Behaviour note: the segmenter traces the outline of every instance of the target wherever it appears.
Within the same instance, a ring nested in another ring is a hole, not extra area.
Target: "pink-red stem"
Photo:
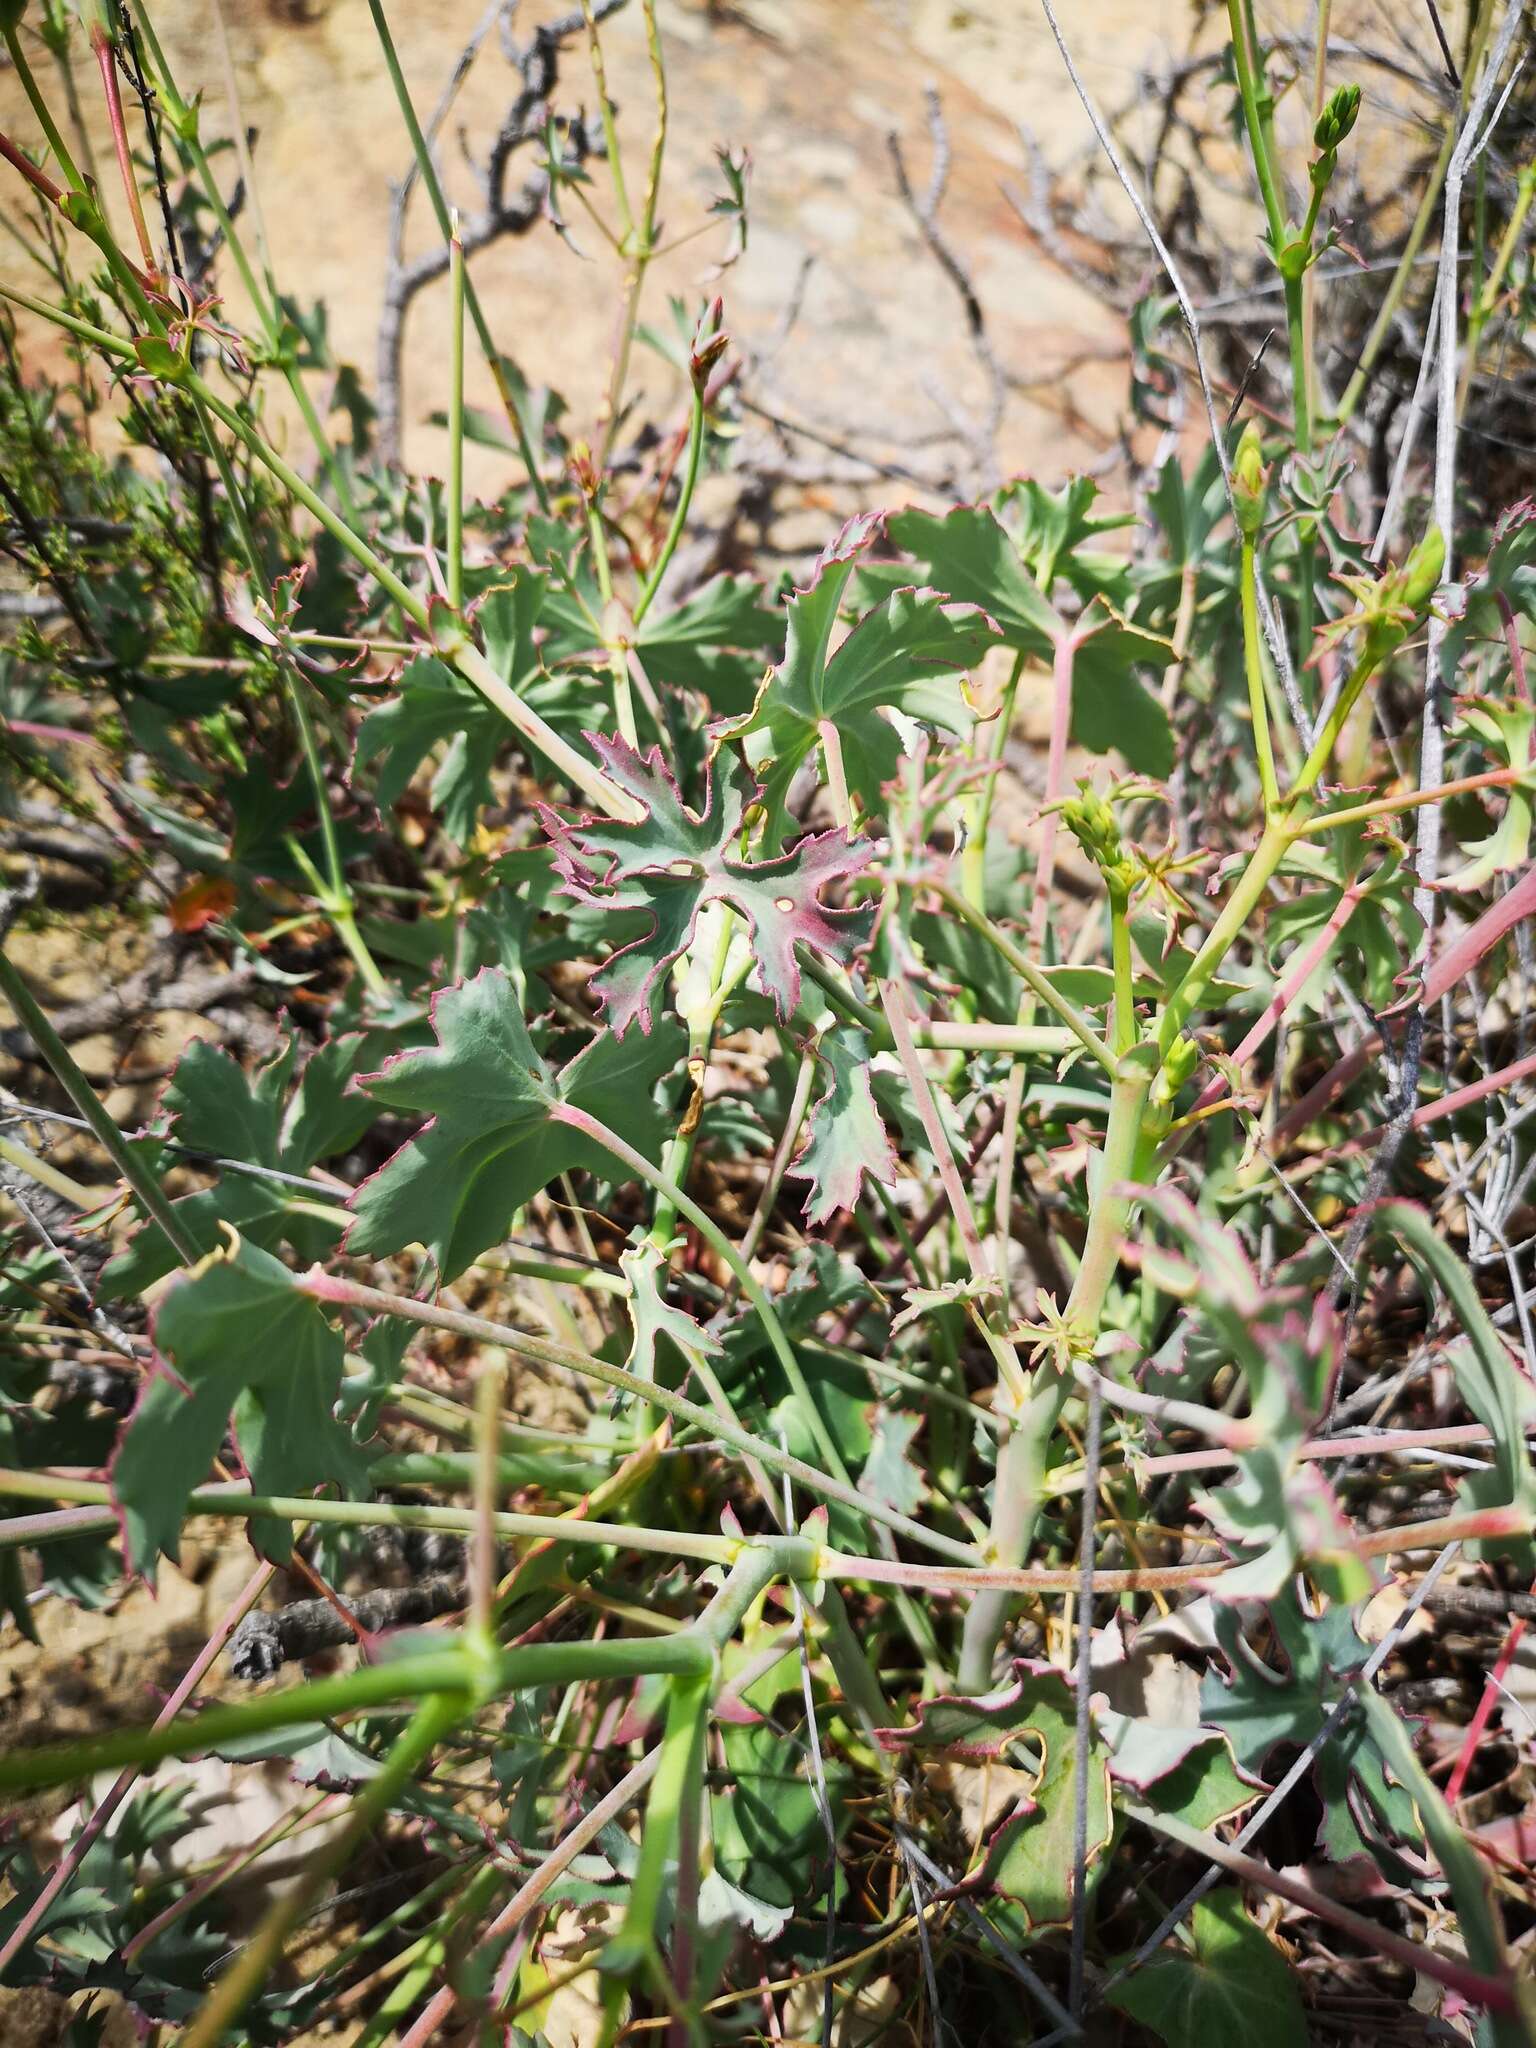
[[[1513,928],[1536,911],[1536,868],[1534,864],[1498,902],[1494,904],[1445,948],[1427,971],[1421,1000],[1426,1007],[1438,1001]],[[1271,1150],[1277,1152],[1308,1128],[1361,1073],[1384,1047],[1382,1033],[1373,1030],[1362,1043],[1336,1063],[1320,1081],[1276,1123],[1271,1139]],[[1394,1033],[1403,1026],[1401,1016],[1390,1024]]]
[[[101,75],[118,164],[146,274],[151,280],[156,277],[157,267],[132,160],[117,77],[115,51],[110,38],[98,28],[91,38]]]

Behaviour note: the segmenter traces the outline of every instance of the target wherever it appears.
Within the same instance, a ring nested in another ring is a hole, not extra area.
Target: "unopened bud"
[[[1403,601],[1417,611],[1424,609],[1438,587],[1444,570],[1446,553],[1444,537],[1438,525],[1432,525],[1409,555],[1401,571]]]
[[[1361,87],[1351,84],[1338,87],[1320,113],[1314,129],[1314,143],[1318,150],[1327,153],[1335,152],[1352,131],[1357,121],[1361,100]]]
[[[1175,1093],[1192,1077],[1199,1065],[1201,1056],[1199,1047],[1191,1038],[1181,1033],[1169,1048],[1163,1062],[1163,1074],[1170,1092]]]
[[[601,474],[595,462],[589,444],[579,439],[570,448],[568,460],[573,479],[579,491],[589,502],[595,502],[601,487]]]
[[[1262,526],[1266,507],[1267,483],[1262,454],[1262,440],[1256,424],[1251,419],[1245,427],[1234,457],[1232,479],[1234,510],[1240,532],[1247,538],[1255,536]]]
[[[1079,784],[1079,795],[1064,802],[1061,808],[1062,819],[1079,843],[1087,857],[1106,874],[1121,860],[1121,838],[1117,820],[1109,803],[1085,781]]]
[[[700,318],[690,348],[689,368],[695,390],[702,392],[712,370],[729,345],[729,335],[722,329],[723,301],[717,296]]]
[[[63,193],[58,202],[59,211],[78,231],[95,239],[104,232],[105,223],[93,193],[70,190]]]

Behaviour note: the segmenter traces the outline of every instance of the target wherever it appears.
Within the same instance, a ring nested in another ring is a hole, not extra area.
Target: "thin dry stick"
[[[960,297],[974,354],[983,369],[989,387],[986,413],[975,423],[959,418],[957,408],[946,407],[963,437],[982,485],[989,489],[997,483],[996,440],[1007,402],[1007,379],[987,333],[985,315],[978,292],[964,264],[938,223],[938,214],[947,184],[951,155],[938,89],[930,84],[923,89],[933,153],[928,191],[920,197],[910,182],[898,133],[890,130],[886,139],[901,196],[913,215],[929,249]]]
[[[1179,269],[1113,142],[1108,126],[1078,72],[1050,0],[1041,0],[1042,9],[1072,84],[1110,164],[1167,275],[1189,335],[1213,445],[1216,450],[1230,498],[1232,473],[1204,353],[1199,321],[1193,301]]]
[[[1182,274],[1116,148],[1106,123],[1079,74],[1050,0],[1039,1],[1070,79],[1109,162],[1168,277],[1190,338],[1212,443],[1218,458],[1229,502],[1232,507],[1232,477],[1230,460],[1205,358],[1198,315]],[[1278,673],[1288,673],[1288,655],[1275,626],[1261,579],[1259,589],[1259,615]]]
[[[1522,59],[1489,121],[1482,121],[1526,10],[1525,0],[1512,0],[1453,152],[1445,181],[1442,240],[1437,282],[1440,311],[1437,434],[1434,499],[1435,517],[1446,545],[1442,587],[1453,578],[1456,515],[1455,486],[1457,438],[1457,323],[1460,307],[1457,277],[1461,196],[1466,173],[1487,146],[1524,63]],[[1428,630],[1420,766],[1420,788],[1434,788],[1443,781],[1444,741],[1441,668],[1446,629],[1445,616],[1432,610]],[[1426,957],[1434,923],[1441,829],[1441,806],[1432,803],[1420,809],[1416,845],[1417,884],[1413,905],[1425,923],[1421,957]]]
[[[1441,281],[1437,275],[1424,344],[1413,391],[1402,429],[1389,487],[1369,554],[1371,562],[1380,563],[1395,537],[1407,476],[1430,386],[1430,380],[1437,358],[1441,304]]]
[[[1058,2032],[1050,2038],[1065,2041],[1081,2038],[1082,2031],[1047,1986],[985,1916],[966,1898],[961,1882],[949,1875],[900,1821],[895,1832],[902,1849],[958,1907],[976,1934],[995,1951],[1003,1963],[1040,2003],[1049,2017],[1057,2023]]]

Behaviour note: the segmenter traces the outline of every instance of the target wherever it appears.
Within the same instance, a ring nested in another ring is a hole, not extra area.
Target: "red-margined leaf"
[[[633,824],[592,818],[569,824],[544,806],[539,809],[569,895],[598,909],[647,911],[652,930],[613,953],[591,982],[617,1038],[638,1020],[643,1033],[651,1029],[664,974],[690,945],[698,917],[708,903],[725,901],[747,921],[752,934],[755,984],[786,1020],[800,1001],[800,971],[794,955],[797,943],[844,964],[870,933],[873,910],[830,909],[820,901],[823,888],[859,874],[867,864],[871,847],[836,830],[807,837],[783,854],[759,862],[739,853],[744,814],[757,793],[732,761],[711,768],[703,812],[689,811],[657,748],[642,756],[620,739],[588,733],[589,742],[609,778],[645,807],[645,816]]]
[[[857,1202],[865,1173],[886,1185],[895,1181],[897,1160],[875,1102],[870,1075],[871,1050],[868,1035],[857,1027],[845,1026],[826,1031],[815,1049],[827,1072],[827,1084],[810,1109],[806,1140],[787,1171],[811,1184],[804,1212],[809,1227],[820,1228],[839,1210],[851,1210]]]
[[[1024,1768],[1038,1761],[1034,1789],[1002,1824],[990,1844],[984,1871],[997,1892],[1021,1909],[1029,1928],[1064,1925],[1072,1918],[1077,1774],[1075,1688],[1066,1675],[1045,1665],[1016,1660],[1013,1683],[987,1696],[945,1697],[923,1702],[917,1727],[876,1731],[882,1746],[893,1750],[911,1744],[974,1762],[1004,1758]],[[1090,1874],[1113,1833],[1108,1758],[1097,1740],[1090,1747],[1087,1778],[1087,1846]]]

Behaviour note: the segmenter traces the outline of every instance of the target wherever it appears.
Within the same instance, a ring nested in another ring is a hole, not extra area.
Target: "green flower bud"
[[[1079,796],[1064,802],[1061,808],[1062,819],[1079,843],[1085,855],[1109,877],[1122,861],[1122,844],[1118,823],[1111,805],[1085,781],[1079,783]]]
[[[691,343],[689,364],[691,379],[696,390],[703,391],[715,366],[729,345],[729,336],[722,328],[723,308],[721,299],[717,296],[701,316]]]
[[[1139,871],[1135,862],[1123,854],[1119,859],[1103,863],[1102,869],[1109,894],[1123,904],[1127,902],[1139,876]]]
[[[0,0],[0,32],[8,34],[13,32],[17,29],[26,10],[27,0]]]
[[[1433,525],[1411,552],[1401,570],[1403,601],[1416,612],[1424,608],[1438,587],[1444,570],[1446,551],[1444,537],[1438,525]]]
[[[1246,425],[1236,451],[1233,463],[1232,484],[1235,515],[1240,532],[1247,538],[1255,536],[1262,526],[1266,510],[1267,481],[1263,463],[1261,434],[1251,419]]]
[[[183,383],[188,371],[189,364],[165,339],[152,333],[135,337],[134,347],[141,367],[150,376],[158,381],[174,384]]]
[[[75,191],[65,191],[58,203],[60,212],[80,232],[95,239],[105,232],[105,222],[93,194]]]
[[[1351,84],[1337,88],[1323,109],[1314,128],[1314,143],[1319,151],[1330,153],[1335,151],[1351,132],[1357,121],[1361,100],[1361,87]]]
[[[1158,1109],[1167,1110],[1173,1103],[1181,1090],[1197,1071],[1201,1060],[1200,1047],[1186,1034],[1180,1033],[1173,1041],[1163,1059],[1161,1069],[1153,1089],[1153,1102]]]

